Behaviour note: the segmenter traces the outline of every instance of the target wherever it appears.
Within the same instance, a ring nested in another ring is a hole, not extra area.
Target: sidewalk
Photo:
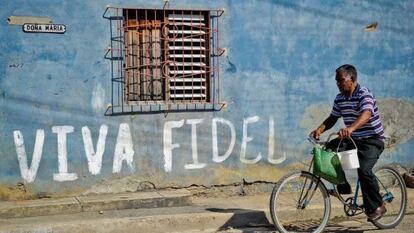
[[[154,208],[168,207],[190,205],[191,203],[190,199],[191,193],[185,190],[172,190],[170,191],[143,192],[112,194],[89,196],[82,196],[56,199],[52,198],[40,199],[36,200],[20,201],[0,202],[0,218],[14,218],[40,216],[49,215],[66,214],[86,212],[129,209]]]
[[[269,193],[250,196],[239,196],[215,198],[197,197],[190,197],[190,193],[184,189],[168,191],[133,193],[59,199],[43,199],[34,201],[18,202],[0,202],[0,213],[4,216],[0,218],[0,232],[109,232],[190,232],[194,231],[201,232],[212,232],[234,228],[271,226],[271,219],[269,213]],[[332,198],[332,208],[331,219],[344,217],[343,207],[336,199]],[[407,213],[414,214],[414,189],[408,189],[409,199]],[[51,214],[47,216],[34,216]]]

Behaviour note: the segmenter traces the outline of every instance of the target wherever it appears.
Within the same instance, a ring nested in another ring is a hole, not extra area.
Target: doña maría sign
[[[25,24],[22,26],[22,30],[25,32],[34,33],[58,33],[62,34],[66,32],[66,26],[62,24]]]

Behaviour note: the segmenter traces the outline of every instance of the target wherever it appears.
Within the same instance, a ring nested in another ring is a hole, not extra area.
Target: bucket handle
[[[341,138],[339,143],[338,144],[336,151],[336,153],[338,153],[339,145],[340,147],[342,140],[343,142],[343,138]],[[351,138],[353,137],[349,137],[350,141],[351,140],[355,147],[356,150],[357,148],[357,147],[353,139]]]

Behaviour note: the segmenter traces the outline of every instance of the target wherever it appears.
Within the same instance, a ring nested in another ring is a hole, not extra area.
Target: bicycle
[[[345,197],[341,195],[333,184],[333,191],[329,192],[322,179],[311,172],[313,159],[310,165],[308,171],[297,171],[287,174],[279,180],[273,189],[270,200],[270,209],[271,217],[275,226],[279,231],[284,233],[291,232],[313,232],[318,233],[323,231],[327,225],[330,217],[331,209],[331,201],[330,196],[337,197],[343,205],[343,210],[347,216],[354,216],[364,213],[364,208],[363,203],[359,203],[362,196],[359,196],[360,184],[359,179],[356,183],[355,192],[352,197]],[[389,166],[383,166],[373,170],[378,181],[382,197],[387,209],[386,214],[378,220],[372,222],[378,229],[388,229],[396,227],[402,220],[405,214],[407,206],[407,196],[405,183],[401,175],[393,168]],[[310,140],[315,145],[327,146],[326,145],[333,134],[331,134],[326,142],[318,142]]]

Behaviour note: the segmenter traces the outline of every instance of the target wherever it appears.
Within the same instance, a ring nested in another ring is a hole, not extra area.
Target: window
[[[111,44],[105,57],[111,60],[112,76],[112,102],[107,111],[108,115],[131,113],[150,113],[176,111],[188,111],[215,110],[220,109],[224,106],[219,99],[219,57],[223,51],[219,48],[218,19],[224,11],[218,10],[189,10],[167,9],[125,9],[108,7],[103,16],[110,20]]]

